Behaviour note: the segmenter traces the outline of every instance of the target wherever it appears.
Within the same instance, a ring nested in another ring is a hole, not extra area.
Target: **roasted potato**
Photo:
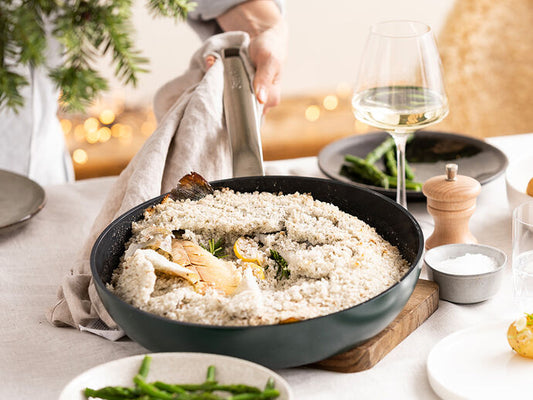
[[[527,314],[511,323],[508,329],[507,335],[508,341],[513,350],[514,350],[521,356],[529,358],[533,358],[533,314]]]

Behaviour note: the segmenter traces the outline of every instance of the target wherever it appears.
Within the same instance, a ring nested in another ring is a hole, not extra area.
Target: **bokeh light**
[[[71,132],[72,128],[72,123],[70,120],[66,119],[61,119],[60,122],[61,127],[64,134],[64,135],[68,135]]]
[[[102,127],[97,131],[98,135],[98,141],[104,143],[111,139],[111,130],[107,127]]]
[[[85,150],[81,149],[77,149],[73,151],[72,156],[73,161],[78,164],[86,164],[88,160],[88,156]]]
[[[116,117],[114,112],[113,111],[109,109],[106,109],[102,111],[99,116],[99,119],[102,124],[107,125],[112,124],[115,120]]]
[[[325,109],[331,111],[337,108],[338,104],[338,100],[337,96],[333,95],[328,95],[324,98],[323,103],[323,105]]]
[[[98,130],[99,126],[99,123],[97,119],[93,117],[90,117],[86,119],[83,125],[84,128],[87,133],[94,133]]]
[[[320,108],[316,105],[311,105],[306,108],[305,113],[305,117],[308,121],[313,122],[319,119],[320,117]]]

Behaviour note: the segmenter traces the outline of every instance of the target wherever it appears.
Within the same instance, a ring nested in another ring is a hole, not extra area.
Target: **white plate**
[[[533,376],[533,359],[521,357],[513,351],[507,341],[507,328],[512,321],[502,321],[477,326],[454,333],[441,340],[430,352],[427,362],[427,371],[430,384],[434,391],[444,400],[467,399],[515,399],[529,397],[530,383]]]
[[[213,364],[216,368],[216,378],[219,383],[226,384],[235,384],[240,383],[264,388],[268,378],[272,377],[275,381],[275,387],[280,393],[279,400],[288,400],[293,398],[291,391],[286,381],[276,373],[260,365],[244,360],[232,357],[212,354],[198,353],[151,353],[152,360],[147,380],[151,381],[160,380],[169,383],[202,383],[205,379],[207,368]],[[138,355],[112,361],[93,368],[74,378],[62,391],[59,400],[87,400],[82,391],[87,387],[97,389],[107,386],[133,386],[133,378],[137,373],[145,355]]]

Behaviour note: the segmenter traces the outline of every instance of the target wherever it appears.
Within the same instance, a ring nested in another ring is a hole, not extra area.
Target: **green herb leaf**
[[[289,270],[287,261],[275,250],[270,249],[270,258],[274,260],[276,262],[277,266],[277,271],[275,277],[279,280],[284,278],[288,279],[290,276],[290,270]]]
[[[227,257],[227,256],[224,251],[224,245],[225,243],[223,238],[221,238],[216,241],[213,239],[209,239],[208,241],[208,245],[206,246],[200,244],[201,248],[202,247],[218,258],[222,258]]]

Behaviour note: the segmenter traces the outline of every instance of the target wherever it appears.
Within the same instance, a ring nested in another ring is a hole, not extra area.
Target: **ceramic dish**
[[[506,170],[505,179],[506,177],[506,190],[509,207],[511,211],[521,204],[528,201],[533,201],[533,197],[528,195],[526,191],[529,182],[533,177],[533,156],[530,155],[516,160],[512,160]]]
[[[208,366],[214,365],[216,369],[216,379],[221,384],[247,384],[262,389],[271,376],[275,381],[275,387],[280,393],[279,400],[288,400],[293,399],[290,387],[284,379],[273,371],[254,363],[236,358],[220,355],[200,353],[154,353],[149,354],[152,358],[150,369],[147,379],[150,382],[158,380],[168,383],[201,383],[205,380],[205,376]],[[137,355],[109,362],[95,367],[81,374],[68,383],[60,394],[59,400],[87,400],[82,391],[87,387],[98,389],[107,386],[133,386],[133,378],[137,373],[145,355]]]
[[[21,175],[0,169],[0,233],[6,232],[19,226],[30,219],[44,207],[45,203],[45,193],[42,187],[35,182]]]
[[[508,344],[506,336],[508,327],[512,320],[482,324],[456,332],[444,338],[433,347],[427,359],[427,371],[430,384],[436,394],[445,400],[472,399],[515,399],[527,397],[527,385],[533,375],[533,360],[522,357],[515,353]]]
[[[506,254],[502,251],[494,247],[480,244],[449,244],[436,247],[429,250],[425,253],[424,259],[425,263],[428,268],[428,276],[439,285],[439,295],[441,299],[460,304],[464,304],[477,303],[486,300],[496,294],[500,287],[507,258]],[[496,268],[491,271],[483,273],[461,274],[454,274],[445,272],[438,269],[438,264],[445,260],[464,256],[467,254],[481,254],[492,258],[496,264]]]
[[[415,174],[415,180],[422,183],[431,177],[444,174],[446,163],[453,162],[459,165],[459,173],[477,179],[482,185],[489,182],[504,172],[508,162],[504,153],[495,147],[483,141],[471,137],[448,133],[427,131],[420,131],[415,134],[414,138],[407,146],[406,157]],[[385,131],[352,136],[333,142],[320,151],[318,158],[319,167],[324,174],[333,179],[372,189],[391,198],[395,198],[396,189],[386,189],[354,181],[341,174],[341,167],[344,162],[344,155],[351,154],[363,158],[389,136]],[[425,198],[422,192],[407,190],[407,198],[413,200],[424,200]],[[375,163],[378,168],[383,169],[383,164],[381,160]]]

